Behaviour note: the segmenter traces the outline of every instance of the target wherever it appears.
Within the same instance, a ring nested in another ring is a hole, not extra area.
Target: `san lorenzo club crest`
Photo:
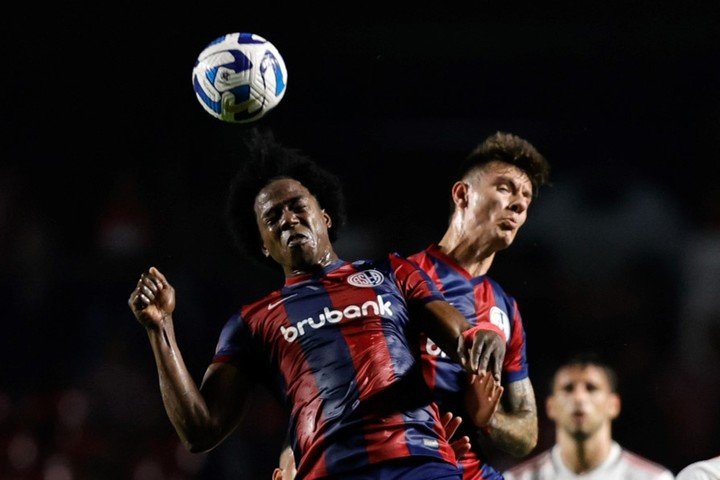
[[[383,283],[384,277],[382,273],[374,269],[370,269],[350,275],[347,279],[347,282],[352,285],[358,287],[372,287],[377,286]]]

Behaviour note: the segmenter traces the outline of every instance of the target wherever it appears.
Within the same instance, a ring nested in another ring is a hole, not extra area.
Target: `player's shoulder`
[[[699,461],[689,464],[680,471],[676,477],[677,480],[711,480],[720,478],[720,456],[713,458]]]
[[[543,468],[546,467],[552,463],[552,449],[549,449],[530,457],[524,460],[518,464],[506,470],[503,474],[506,480],[522,480],[536,478]]]
[[[671,480],[675,478],[671,471],[664,466],[638,454],[621,447],[620,458],[635,470],[637,473],[641,473],[645,479],[652,480]]]
[[[712,478],[708,476],[703,466],[703,462],[695,462],[685,467],[680,471],[676,477],[677,480],[702,480],[708,479]]]

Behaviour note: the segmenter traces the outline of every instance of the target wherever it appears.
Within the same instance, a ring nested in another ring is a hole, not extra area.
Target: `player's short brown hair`
[[[537,196],[540,187],[549,183],[550,165],[543,155],[528,141],[516,135],[499,131],[487,137],[484,141],[472,150],[460,167],[459,178],[463,178],[471,171],[493,161],[501,161],[518,167],[527,174],[533,187],[533,195]]]

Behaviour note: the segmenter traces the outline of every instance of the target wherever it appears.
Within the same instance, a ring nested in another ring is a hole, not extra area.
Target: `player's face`
[[[271,182],[258,193],[254,207],[258,226],[262,241],[263,252],[282,265],[286,273],[300,273],[325,262],[331,256],[332,248],[327,232],[331,224],[330,217],[321,209],[315,197],[299,181],[292,179],[280,179]]]
[[[532,184],[526,173],[516,166],[501,161],[493,161],[472,173],[466,181],[467,189],[466,196],[467,206],[462,219],[464,233],[470,238],[485,244],[489,243],[493,245],[495,250],[504,249],[512,243],[519,229],[526,221],[528,208],[532,199]]]
[[[547,401],[547,416],[556,423],[557,427],[576,439],[584,439],[590,437],[602,428],[607,428],[609,433],[610,423],[619,414],[620,404],[619,396],[611,391],[608,379],[603,369],[592,365],[586,366],[573,366],[560,369],[555,376],[553,392]]]

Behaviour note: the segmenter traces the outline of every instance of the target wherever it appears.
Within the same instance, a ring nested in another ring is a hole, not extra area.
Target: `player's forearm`
[[[158,330],[149,329],[148,334],[156,362],[162,399],[167,413],[181,440],[190,451],[197,452],[206,450],[213,446],[216,442],[214,433],[217,429],[213,424],[207,405],[186,366],[176,341],[173,327],[172,318],[168,318]]]
[[[537,443],[538,432],[537,421],[537,415],[532,411],[524,411],[509,413],[498,410],[491,418],[489,423],[483,430],[491,440],[494,446],[516,457],[521,457],[530,453]]]
[[[505,391],[505,404],[501,404],[490,420],[484,431],[492,441],[493,445],[517,457],[525,456],[536,446],[538,435],[537,410],[534,390],[529,378],[509,383]]]

